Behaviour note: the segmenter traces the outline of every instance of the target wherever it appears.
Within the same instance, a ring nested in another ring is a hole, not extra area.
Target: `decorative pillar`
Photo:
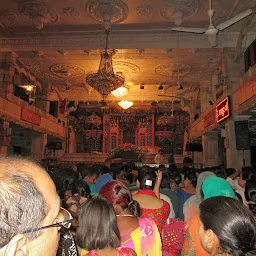
[[[10,146],[11,138],[11,130],[9,122],[6,121],[2,121],[0,124],[0,156],[7,156],[7,151],[9,144]]]
[[[204,134],[202,138],[203,152],[203,161],[204,167],[211,167],[218,166],[221,164],[219,154],[219,145],[218,140],[219,132],[215,131],[211,131],[211,132]]]
[[[32,158],[36,160],[40,160],[44,158],[45,148],[45,147],[47,143],[47,134],[40,133],[34,132],[33,131],[32,137],[31,150],[31,154]]]
[[[66,153],[77,153],[76,135],[75,132],[74,127],[73,127],[70,125],[69,124],[68,131],[68,136],[67,140],[68,144],[68,148],[67,146],[68,152]]]
[[[225,125],[226,135],[225,141],[226,155],[226,162],[227,168],[234,168],[237,170],[241,169],[241,166],[242,168],[244,163],[246,167],[247,166],[251,165],[251,157],[250,150],[237,150],[236,145],[236,141],[235,126],[234,119],[232,118],[227,121]]]

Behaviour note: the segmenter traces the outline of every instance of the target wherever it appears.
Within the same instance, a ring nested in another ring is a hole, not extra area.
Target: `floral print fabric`
[[[152,219],[156,224],[160,233],[161,233],[164,226],[165,225],[169,215],[170,211],[170,206],[166,201],[162,200],[163,201],[163,205],[161,208],[157,209],[151,209],[141,208],[141,217]]]

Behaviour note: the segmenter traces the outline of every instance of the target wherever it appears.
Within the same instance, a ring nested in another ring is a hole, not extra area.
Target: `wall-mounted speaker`
[[[62,143],[60,142],[50,141],[52,142],[48,142],[45,147],[49,150],[61,150],[62,148]]]
[[[200,143],[187,143],[186,146],[186,151],[193,152],[202,152],[203,150],[202,144]]]
[[[234,122],[235,126],[236,144],[236,148],[239,150],[243,150],[250,149],[250,143],[249,128],[247,119],[242,121],[236,121]]]

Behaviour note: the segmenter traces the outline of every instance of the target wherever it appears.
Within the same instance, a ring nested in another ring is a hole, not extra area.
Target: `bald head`
[[[30,175],[30,176],[34,176],[36,177],[39,175],[48,175],[44,169],[39,165],[35,162],[31,160],[25,158],[17,157],[3,157],[1,158],[0,159],[0,177],[4,177],[7,173],[18,173],[21,171]]]
[[[18,158],[9,157],[7,158],[0,158],[0,234],[0,248],[6,245],[15,235],[23,233],[26,230],[41,226],[41,224],[47,213],[47,202],[44,195],[44,190],[49,187],[53,187],[54,185],[47,173],[37,164],[29,160]],[[38,232],[28,233],[28,238],[32,239],[38,236]]]

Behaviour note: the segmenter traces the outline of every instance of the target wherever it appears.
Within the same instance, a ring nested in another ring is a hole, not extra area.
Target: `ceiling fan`
[[[222,23],[215,27],[212,20],[214,14],[214,10],[212,8],[212,0],[209,0],[209,7],[208,14],[210,19],[210,23],[208,29],[198,28],[194,28],[176,27],[171,29],[174,31],[193,33],[203,34],[203,33],[207,36],[210,43],[212,47],[217,46],[217,36],[218,32],[223,30],[241,20],[253,13],[252,9],[248,9],[245,11]]]

